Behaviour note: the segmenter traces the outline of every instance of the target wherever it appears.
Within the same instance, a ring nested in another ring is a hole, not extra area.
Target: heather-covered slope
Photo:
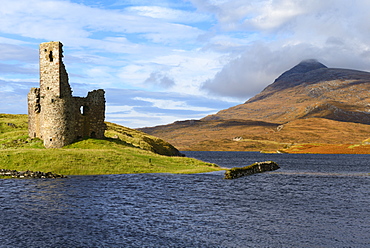
[[[265,121],[283,124],[297,119],[308,118],[323,118],[340,121],[370,124],[370,99],[368,96],[370,88],[370,73],[354,70],[329,68],[314,60],[304,61],[286,72],[276,79],[275,82],[267,87],[260,93],[243,104],[221,111],[217,114],[205,117],[203,120],[239,119]]]
[[[365,141],[370,135],[370,125],[358,123],[336,121],[320,118],[310,118],[295,120],[281,125],[274,123],[270,123],[258,121],[238,120],[214,120],[206,121],[202,120],[194,121],[185,121],[173,123],[168,125],[142,129],[142,130],[162,138],[169,141],[180,150],[207,151],[259,151],[274,152],[300,144],[308,143],[315,144],[333,144],[337,145],[342,144],[347,144],[346,148],[355,145],[359,145],[370,144]],[[345,153],[353,153],[350,150]],[[370,152],[370,145],[367,150]]]

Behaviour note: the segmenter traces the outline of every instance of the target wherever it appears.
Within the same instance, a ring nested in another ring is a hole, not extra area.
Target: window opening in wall
[[[88,106],[84,106],[83,109],[83,114],[86,115],[88,113],[89,109],[89,107]]]
[[[86,115],[89,109],[89,107],[87,106],[82,106],[81,105],[80,110],[81,115]]]
[[[35,108],[35,113],[40,113],[41,111],[41,107],[40,103],[36,103]]]
[[[49,56],[50,62],[53,62],[53,53],[54,52],[50,51]]]
[[[54,99],[51,99],[51,103],[54,103]]]
[[[96,133],[95,132],[91,132],[90,137],[92,138],[96,138]]]
[[[52,138],[50,138],[50,142],[52,142]]]

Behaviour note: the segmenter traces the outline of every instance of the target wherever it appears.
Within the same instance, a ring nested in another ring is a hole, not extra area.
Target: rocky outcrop
[[[67,178],[66,176],[58,174],[55,174],[51,172],[47,172],[33,171],[18,171],[14,170],[0,169],[0,176],[10,177],[15,178]]]
[[[242,168],[238,167],[233,168],[226,171],[225,174],[224,179],[233,179],[245,176],[263,172],[276,170],[280,168],[277,163],[276,163],[272,161],[266,161],[264,162],[257,162],[251,165]]]

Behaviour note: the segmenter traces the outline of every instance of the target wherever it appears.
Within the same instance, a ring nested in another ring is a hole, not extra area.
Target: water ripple
[[[75,176],[68,179],[14,180],[0,180],[0,189],[1,247],[366,247],[370,246],[369,178],[366,174],[369,167],[362,156],[337,157],[319,156],[275,155],[271,157],[254,153],[223,153],[215,155],[211,153],[210,160],[214,157],[226,165],[236,164],[243,166],[252,161],[277,160],[282,169],[275,172],[254,175],[233,180],[223,180],[220,173],[189,175],[151,174],[92,176]],[[198,153],[204,157],[205,153]]]

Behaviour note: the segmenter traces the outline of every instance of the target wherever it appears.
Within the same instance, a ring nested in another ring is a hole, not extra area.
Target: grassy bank
[[[216,171],[222,169],[215,165],[190,158],[171,156],[165,156],[160,154],[175,155],[178,151],[168,143],[152,136],[147,135],[141,132],[110,123],[107,123],[108,127],[106,134],[108,138],[103,140],[95,139],[85,139],[60,149],[45,149],[40,139],[29,139],[27,133],[27,115],[16,115],[0,114],[0,168],[4,169],[41,171],[67,175],[86,175],[109,174],[142,173],[195,173]]]

